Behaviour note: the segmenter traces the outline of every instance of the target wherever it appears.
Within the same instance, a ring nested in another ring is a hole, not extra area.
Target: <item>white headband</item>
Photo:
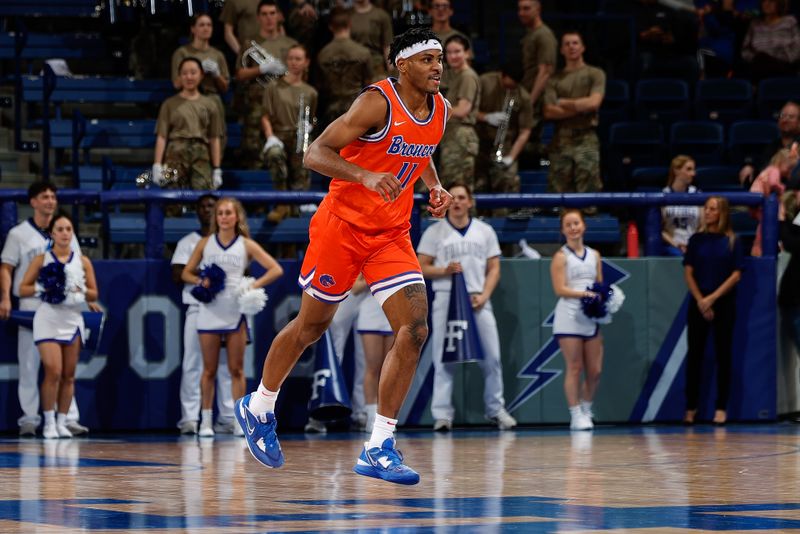
[[[427,50],[437,50],[441,53],[443,49],[440,42],[433,39],[430,39],[418,42],[410,46],[399,51],[396,56],[396,59],[406,59],[420,52]]]

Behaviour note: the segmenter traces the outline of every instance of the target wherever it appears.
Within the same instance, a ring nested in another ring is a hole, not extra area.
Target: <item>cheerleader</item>
[[[246,387],[243,371],[244,350],[248,339],[248,328],[245,314],[240,311],[239,296],[243,290],[262,288],[282,276],[283,270],[274,258],[249,237],[249,230],[244,209],[239,201],[226,196],[216,202],[211,227],[211,234],[199,241],[181,274],[182,281],[204,288],[212,288],[214,281],[208,276],[202,278],[199,267],[214,265],[224,272],[224,287],[208,302],[200,302],[197,322],[204,367],[201,379],[201,422],[199,436],[208,437],[215,435],[212,424],[212,404],[219,354],[222,342],[226,343],[233,399],[244,396]],[[253,281],[249,288],[242,288],[244,272],[252,259],[258,262],[266,271],[264,275]],[[235,429],[240,436],[241,430],[236,424]]]
[[[553,335],[557,338],[566,363],[564,389],[571,416],[570,429],[575,430],[589,430],[593,428],[592,401],[599,383],[603,354],[602,337],[599,332],[598,324],[582,313],[581,299],[586,297],[595,298],[600,296],[585,288],[592,287],[595,282],[602,282],[602,267],[600,253],[584,245],[583,239],[586,227],[582,212],[576,209],[567,209],[561,213],[561,229],[567,242],[554,256],[551,265],[551,278],[554,292],[559,298],[555,310]],[[580,383],[582,372],[585,380]]]
[[[40,294],[43,302],[36,310],[33,321],[33,339],[39,351],[44,368],[44,377],[40,387],[41,404],[44,416],[43,437],[48,439],[73,437],[67,426],[67,415],[74,392],[75,372],[82,343],[85,339],[84,324],[81,309],[83,303],[97,301],[98,293],[92,264],[85,256],[77,254],[72,250],[73,226],[70,217],[60,213],[53,218],[48,229],[52,242],[52,248],[33,259],[22,281],[20,288],[20,297],[29,297]],[[54,409],[55,405],[58,410],[57,418]],[[94,304],[91,309],[98,309]]]

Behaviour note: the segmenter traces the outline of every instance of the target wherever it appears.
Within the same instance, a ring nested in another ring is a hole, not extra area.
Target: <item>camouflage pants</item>
[[[265,163],[270,172],[274,190],[284,191],[288,190],[295,191],[305,191],[310,189],[310,173],[303,165],[303,154],[295,151],[296,139],[295,135],[277,135],[284,144],[284,149],[274,146],[269,149],[264,156]]]
[[[518,162],[514,161],[511,165],[507,167],[494,163],[494,140],[481,139],[480,152],[477,158],[475,174],[475,185],[476,191],[491,193],[518,193],[520,190],[520,179],[518,173]]]
[[[168,183],[164,188],[177,189],[212,190],[212,171],[208,144],[200,139],[170,139],[167,145],[163,163],[164,167],[169,167],[178,170],[178,178],[176,182]]]
[[[437,169],[441,183],[447,187],[451,182],[461,181],[467,184],[476,192],[475,175],[475,166],[479,148],[479,140],[477,134],[472,126],[449,124],[439,145],[439,161]]]
[[[253,82],[246,89],[246,108],[243,117],[240,164],[241,168],[257,170],[263,168],[262,150],[265,140],[262,132],[261,123],[261,118],[263,114],[263,110],[262,103],[264,88],[257,83]]]
[[[602,183],[600,175],[599,142],[594,130],[588,130],[576,131],[572,130],[562,131],[557,130],[549,149],[550,160],[551,164],[548,176],[548,191],[553,193],[588,192],[602,191]]]
[[[215,103],[219,113],[221,129],[220,134],[220,153],[221,159],[224,155],[224,153],[227,143],[226,120],[225,108],[224,104],[220,96],[215,93],[208,93],[208,95]]]

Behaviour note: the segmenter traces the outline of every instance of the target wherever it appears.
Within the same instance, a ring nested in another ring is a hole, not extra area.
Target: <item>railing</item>
[[[774,256],[778,242],[778,198],[774,195],[764,197],[758,194],[741,192],[737,193],[605,193],[583,194],[527,194],[475,195],[476,203],[482,208],[506,207],[511,208],[536,207],[549,208],[566,207],[583,208],[591,206],[624,206],[645,210],[645,223],[642,233],[644,237],[644,251],[646,255],[657,255],[661,247],[661,220],[660,207],[667,205],[702,205],[709,196],[724,196],[732,205],[763,206],[762,242],[765,256]],[[162,258],[164,249],[164,214],[161,205],[165,203],[194,203],[205,191],[145,189],[133,191],[89,191],[66,189],[58,191],[59,201],[63,204],[98,204],[106,214],[110,207],[122,204],[146,203],[145,258]],[[281,192],[217,191],[218,196],[234,196],[245,204],[266,203],[300,204],[321,202],[326,194],[321,192]],[[17,223],[17,202],[27,202],[27,191],[19,189],[0,190],[0,233],[4,239],[9,230]],[[411,219],[413,240],[418,240],[421,224],[420,205],[427,203],[428,197],[417,193]]]

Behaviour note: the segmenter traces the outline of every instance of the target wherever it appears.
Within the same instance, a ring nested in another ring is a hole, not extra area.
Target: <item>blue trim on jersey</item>
[[[51,243],[51,237],[45,230],[41,228],[36,225],[33,218],[32,217],[27,219],[27,222],[49,243]]]
[[[395,85],[398,79],[391,77],[388,78],[391,87],[398,101],[406,113],[413,122],[418,125],[425,125],[429,124],[435,115],[436,107],[436,101],[435,94],[431,99],[431,109],[427,118],[423,121],[416,119],[413,114],[407,108],[397,92]]]
[[[311,284],[307,287],[303,291],[313,298],[321,302],[328,304],[338,304],[345,300],[349,295],[349,291],[340,297],[336,297],[328,299],[323,296],[318,294],[320,290]]]
[[[71,345],[75,340],[77,336],[81,341],[81,345],[83,345],[83,339],[80,335],[80,328],[76,326],[76,331],[74,335],[70,339],[69,341],[61,340],[54,338],[47,338],[33,341],[35,345],[46,342],[54,342],[61,345]]]
[[[553,337],[557,339],[564,338],[579,338],[587,340],[595,338],[599,333],[599,325],[595,324],[595,331],[593,334],[589,335],[572,334],[568,333],[560,334],[553,334]]]
[[[388,285],[374,291],[372,291],[373,296],[377,296],[378,293],[401,286],[409,285],[414,284],[425,284],[424,279],[421,274],[418,279],[416,278],[411,278],[397,282],[398,283]]]
[[[236,243],[240,236],[237,233],[236,235],[232,241],[226,246],[223,245],[219,239],[219,235],[215,233],[214,235],[216,242],[220,248],[224,251],[226,251],[232,246]]]
[[[577,258],[582,261],[586,259],[588,251],[588,247],[584,246],[584,253],[582,257],[577,254],[572,248],[565,244],[564,247],[568,250]]]
[[[235,328],[231,329],[219,329],[213,330],[197,329],[198,334],[202,333],[207,334],[225,334],[237,332],[241,327],[242,323],[244,323],[246,332],[247,332],[248,342],[250,341],[249,335],[249,331],[246,316],[243,314],[240,315],[240,320]]]
[[[368,284],[371,289],[375,285],[388,281],[395,279],[402,276],[406,276],[412,274],[417,274],[422,278],[422,271],[408,271],[390,276],[386,278],[376,281],[371,284]]]
[[[449,218],[445,217],[445,219],[447,222],[451,227],[453,229],[459,233],[464,237],[471,226],[473,219],[471,216],[469,219],[469,221],[467,225],[463,228],[459,228],[453,225]]]
[[[373,84],[364,89],[362,93],[366,92],[367,90],[374,89],[378,91],[385,99],[387,103],[388,115],[386,124],[383,129],[373,134],[363,135],[358,138],[360,140],[366,142],[375,143],[384,140],[389,131],[392,121],[392,107],[390,99],[382,88]]]
[[[51,256],[55,262],[60,264],[65,265],[71,262],[74,256],[74,251],[70,249],[70,255],[67,260],[66,262],[60,262],[53,249],[50,249],[50,252]]]

